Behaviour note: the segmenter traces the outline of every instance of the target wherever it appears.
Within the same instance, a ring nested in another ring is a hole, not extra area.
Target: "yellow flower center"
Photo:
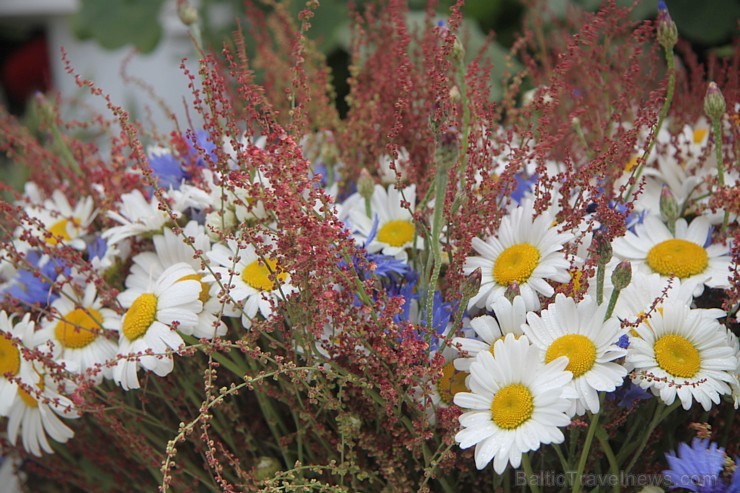
[[[25,390],[19,385],[17,389],[18,394],[21,399],[27,407],[34,408],[38,408],[38,399],[34,396],[43,392],[45,387],[44,380],[42,376],[37,386],[38,388],[38,393],[34,392],[33,394]]]
[[[122,331],[125,337],[131,341],[135,340],[144,335],[155,320],[158,300],[154,294],[148,293],[144,293],[137,298],[125,314],[122,325]]]
[[[494,265],[493,272],[493,276],[497,284],[507,286],[516,280],[520,284],[527,281],[537,266],[540,258],[540,253],[538,249],[532,245],[527,243],[520,243],[507,248],[499,255]]]
[[[19,372],[21,359],[20,352],[14,343],[4,334],[0,334],[0,377],[8,373],[14,376]]]
[[[178,282],[190,280],[200,281],[201,288],[199,296],[199,300],[204,304],[210,299],[209,292],[210,294],[210,288],[208,284],[201,281],[203,275],[201,274],[196,273],[185,276],[178,280]]]
[[[521,384],[511,384],[500,389],[494,397],[491,406],[492,420],[499,428],[507,430],[516,429],[531,418],[534,408],[534,400],[531,391],[525,386]]]
[[[70,221],[69,219],[61,219],[53,224],[53,225],[47,229],[53,235],[45,240],[49,244],[55,245],[59,242],[57,238],[58,237],[65,241],[71,240],[71,237],[68,232],[68,225]],[[75,219],[72,219],[71,222],[75,226],[79,227],[80,222]]]
[[[625,164],[624,168],[624,173],[629,173],[636,167],[638,163],[639,157],[638,155],[635,155],[630,158],[630,160]]]
[[[94,341],[101,331],[102,315],[98,311],[91,308],[84,309],[80,308],[76,309],[64,316],[62,320],[58,322],[55,328],[55,338],[66,348],[77,349],[85,347]]]
[[[558,357],[565,356],[570,360],[565,370],[572,372],[574,378],[579,377],[589,371],[593,367],[596,360],[596,349],[594,344],[588,337],[578,334],[570,334],[559,337],[547,349],[544,362],[549,363]]]
[[[270,277],[272,271],[281,284],[287,277],[287,273],[283,272],[278,268],[277,261],[272,259],[267,259],[267,265],[261,260],[257,260],[246,266],[241,275],[242,280],[251,287],[259,291],[271,291],[276,289],[275,283]]]
[[[401,247],[413,240],[415,232],[415,227],[410,221],[402,220],[394,220],[386,223],[380,228],[377,234],[378,241],[382,242],[394,247]]]
[[[706,251],[700,246],[695,243],[681,239],[669,239],[658,244],[651,248],[647,255],[647,265],[655,272],[665,276],[676,276],[682,279],[696,275],[703,272],[708,267],[708,257]]]
[[[701,144],[704,140],[708,133],[709,129],[707,128],[700,128],[693,131],[693,140],[694,144]]]
[[[656,341],[654,345],[654,349],[656,361],[659,367],[675,377],[690,378],[694,376],[699,370],[701,366],[701,358],[699,352],[696,348],[689,340],[682,336],[669,334],[663,336]]]
[[[468,391],[464,381],[469,373],[456,371],[452,362],[449,362],[442,367],[442,375],[437,384],[437,389],[442,401],[448,405],[452,404],[454,395],[460,392]]]

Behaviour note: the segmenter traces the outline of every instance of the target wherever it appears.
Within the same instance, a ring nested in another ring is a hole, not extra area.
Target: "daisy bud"
[[[600,235],[596,239],[597,245],[596,252],[598,256],[598,263],[604,265],[610,261],[612,257],[612,249],[611,242],[607,239]]]
[[[182,23],[187,26],[194,24],[198,21],[198,12],[196,8],[189,4],[185,2],[183,2],[178,9],[178,15]]]
[[[462,290],[463,296],[467,299],[472,298],[479,291],[481,284],[482,275],[482,271],[480,267],[478,267],[470,274],[464,282],[462,286]]]
[[[517,281],[513,281],[507,288],[504,294],[507,300],[513,303],[515,297],[520,295],[519,283]]]
[[[676,25],[671,18],[664,0],[660,0],[658,4],[657,31],[657,41],[667,50],[672,50],[676,43],[677,42],[678,34]]]
[[[260,480],[265,480],[270,478],[276,474],[280,469],[280,464],[274,457],[260,456],[257,461],[255,475],[256,479]]]
[[[632,272],[631,265],[629,261],[624,260],[619,263],[612,274],[611,279],[615,290],[621,290],[628,286],[631,281],[632,276]]]
[[[370,200],[374,192],[374,188],[375,184],[373,179],[365,168],[363,168],[357,181],[357,186],[358,192],[360,196],[367,200]]]
[[[680,209],[676,200],[669,187],[664,184],[661,191],[660,198],[660,211],[667,220],[674,223],[680,216]]]
[[[708,86],[704,100],[704,111],[711,120],[720,119],[726,110],[726,102],[721,91],[715,82],[710,82]]]

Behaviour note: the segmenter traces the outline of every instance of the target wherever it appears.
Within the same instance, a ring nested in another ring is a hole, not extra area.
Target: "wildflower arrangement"
[[[648,483],[697,491],[739,491],[736,409],[740,402],[738,173],[738,52],[703,67],[687,52],[663,3],[657,21],[636,22],[611,1],[594,14],[575,10],[545,33],[546,8],[535,3],[512,53],[525,68],[491,67],[483,51],[466,57],[459,2],[440,23],[431,7],[422,28],[408,27],[405,2],[392,0],[355,11],[348,114],[341,119],[333,106],[329,72],[306,34],[317,2],[309,2],[296,23],[279,4],[270,13],[247,7],[258,51],[248,58],[241,34],[218,54],[203,52],[199,74],[188,73],[202,129],[180,123],[168,134],[151,133],[109,100],[113,121],[62,122],[54,104],[41,100],[41,135],[33,136],[2,110],[0,149],[32,173],[23,193],[2,204],[0,347],[0,429],[4,472],[40,491],[493,491],[501,489],[630,491]],[[490,70],[506,72],[503,100],[491,101]],[[97,128],[110,135],[101,148],[72,135]],[[104,98],[102,90],[78,77],[79,85]],[[183,19],[196,27],[193,9]]]

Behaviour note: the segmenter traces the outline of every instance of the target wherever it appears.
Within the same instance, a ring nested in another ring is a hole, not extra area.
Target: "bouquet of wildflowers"
[[[408,25],[405,1],[355,10],[348,114],[339,118],[324,60],[306,35],[316,2],[309,2],[296,22],[279,4],[269,13],[248,7],[257,50],[248,56],[242,35],[218,54],[203,52],[199,73],[188,73],[202,127],[178,122],[167,135],[148,130],[109,100],[113,120],[61,121],[55,103],[38,100],[43,126],[35,136],[2,111],[0,149],[32,174],[22,193],[1,204],[3,233],[0,248],[0,422],[4,485],[39,491],[511,491],[634,491],[644,486],[699,491],[740,491],[737,453],[740,356],[737,313],[740,296],[738,51],[703,68],[686,50],[664,4],[656,21],[631,22],[628,11],[608,2],[597,14],[573,10],[564,20],[545,25],[546,8],[533,8],[506,66],[491,66],[484,50],[468,54],[459,4],[440,22],[431,5],[423,25]],[[108,135],[100,148],[73,135],[93,129]],[[490,71],[504,75],[503,98],[491,99]],[[79,85],[104,98],[104,91],[78,77]],[[183,4],[183,19],[196,30],[197,20]]]

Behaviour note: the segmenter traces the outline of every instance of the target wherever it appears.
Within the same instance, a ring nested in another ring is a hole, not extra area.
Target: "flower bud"
[[[726,110],[726,103],[723,94],[715,82],[710,82],[708,86],[704,100],[704,110],[707,116],[712,120],[719,119],[723,116]]]
[[[462,288],[463,298],[469,299],[473,297],[479,291],[481,284],[482,275],[482,271],[480,267],[478,267],[467,277],[463,283]]]
[[[595,238],[596,244],[596,253],[598,257],[597,262],[602,265],[606,265],[610,261],[612,257],[612,247],[610,241],[601,235],[600,235]]]
[[[632,276],[632,272],[631,265],[629,261],[623,260],[617,266],[613,272],[611,278],[611,280],[615,290],[621,290],[628,286],[631,281]]]
[[[670,222],[675,222],[680,216],[680,209],[676,200],[669,187],[664,184],[661,191],[660,198],[660,211],[665,218]]]
[[[178,15],[182,23],[187,26],[194,24],[198,21],[198,12],[196,8],[189,4],[185,2],[183,2],[178,9]]]
[[[672,50],[676,43],[678,38],[678,34],[676,25],[671,18],[664,0],[660,0],[658,6],[659,10],[657,20],[657,41],[667,50]]]
[[[509,302],[513,303],[515,297],[520,295],[520,289],[519,284],[515,279],[506,289],[504,295]]]
[[[375,184],[373,179],[365,168],[363,168],[360,173],[357,183],[358,194],[366,200],[370,200],[374,192],[374,188]]]
[[[276,458],[266,456],[262,456],[257,459],[257,463],[255,467],[255,478],[261,481],[268,479],[274,476],[280,469],[280,464]]]

